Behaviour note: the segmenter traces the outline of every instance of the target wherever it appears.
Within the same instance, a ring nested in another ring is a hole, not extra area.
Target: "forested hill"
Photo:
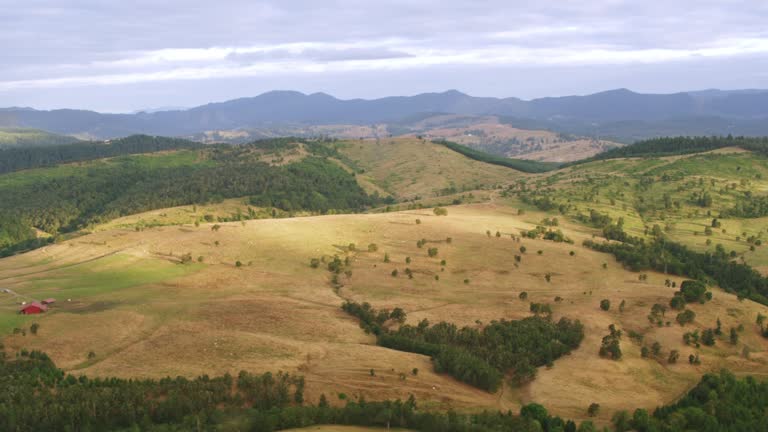
[[[152,142],[152,140],[122,141],[117,148],[123,152],[148,150],[153,144],[162,149],[176,145],[180,150],[143,155],[126,155],[109,159],[95,160],[79,165],[64,165],[0,175],[0,255],[6,254],[36,246],[44,241],[36,238],[33,227],[53,235],[73,231],[122,216],[160,208],[219,201],[226,198],[247,197],[253,206],[278,208],[287,211],[303,210],[321,213],[332,211],[360,211],[383,200],[377,196],[369,196],[361,189],[354,176],[327,158],[335,154],[334,147],[315,142],[300,143],[292,139],[273,139],[240,146],[216,146],[201,148],[195,143],[173,140]]]
[[[572,163],[577,164],[600,160],[633,157],[659,157],[698,153],[729,147],[737,147],[763,154],[768,154],[768,137],[734,137],[729,135],[725,137],[721,136],[705,137],[672,137],[658,138],[640,141],[632,145],[612,149],[590,158]]]
[[[83,142],[41,147],[20,147],[0,149],[0,174],[33,168],[52,166],[63,163],[78,162],[127,155],[183,149],[195,149],[203,147],[203,144],[183,139],[142,135],[133,135],[128,137],[106,142]]]

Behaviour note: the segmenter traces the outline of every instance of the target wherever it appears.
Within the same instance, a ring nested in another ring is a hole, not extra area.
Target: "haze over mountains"
[[[455,90],[443,92],[367,100],[360,99],[342,100],[323,93],[304,94],[292,91],[273,91],[256,96],[209,104],[185,110],[142,112],[130,114],[104,114],[91,111],[64,109],[43,111],[27,108],[0,108],[0,127],[24,127],[89,138],[106,139],[138,133],[172,136],[190,136],[207,131],[266,128],[288,125],[318,125],[341,124],[360,125],[401,123],[435,114],[457,114],[471,116],[498,116],[502,122],[526,129],[548,129],[553,131],[588,136],[607,137],[626,142],[654,136],[675,135],[705,135],[729,133],[736,135],[768,135],[768,90],[738,90],[732,91],[710,90],[669,94],[639,94],[623,88],[584,96],[550,97],[527,101],[516,98],[473,97]]]

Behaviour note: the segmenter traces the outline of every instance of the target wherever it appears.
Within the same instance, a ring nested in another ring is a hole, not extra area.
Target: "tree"
[[[707,346],[711,346],[715,345],[715,333],[713,329],[706,329],[702,332],[701,339],[702,343]]]
[[[368,245],[368,251],[371,252],[375,252],[379,249],[378,248],[377,244],[373,243],[372,243]]]
[[[682,296],[678,295],[675,295],[670,301],[670,306],[672,309],[679,310],[683,310],[685,307],[686,303]]]
[[[654,356],[658,356],[660,354],[661,348],[661,344],[657,341],[656,341],[652,344],[651,349],[651,351]]]
[[[520,246],[520,248],[519,249],[522,254],[525,254],[526,250],[527,250],[525,246]]]
[[[385,263],[389,263],[390,262],[390,258],[388,253],[385,253],[384,256],[384,261]]]
[[[729,339],[731,344],[734,345],[738,344],[739,339],[739,335],[736,329],[732,327],[730,329],[730,335]]]
[[[519,299],[525,301],[528,297],[528,293],[524,291],[519,294]]]
[[[671,350],[668,359],[668,363],[673,364],[675,364],[678,360],[680,355],[678,350]]]
[[[447,209],[440,207],[435,207],[433,211],[436,216],[447,216],[448,212]]]
[[[587,411],[588,415],[588,416],[593,417],[597,416],[600,410],[600,404],[592,402],[589,406]]]
[[[677,315],[676,320],[679,324],[684,326],[685,324],[693,322],[695,320],[696,314],[692,311],[689,309],[684,310],[684,311]]]
[[[604,299],[600,301],[600,308],[605,311],[608,311],[610,308],[610,300],[606,299]]]
[[[624,312],[625,307],[626,305],[626,301],[624,300],[622,300],[619,307],[619,312]]]
[[[433,257],[437,256],[438,253],[438,249],[436,248],[429,248],[428,251],[428,255],[429,257]]]
[[[36,335],[37,335],[39,328],[40,327],[38,323],[34,323],[30,326],[30,330],[31,334]]]
[[[631,424],[630,417],[627,411],[622,410],[616,412],[613,416],[611,420],[614,426],[614,430],[617,432],[625,432],[631,429]]]

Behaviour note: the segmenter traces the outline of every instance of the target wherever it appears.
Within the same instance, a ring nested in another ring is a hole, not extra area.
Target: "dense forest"
[[[455,324],[443,322],[431,325],[425,319],[416,326],[402,325],[395,331],[388,330],[384,325],[392,316],[391,311],[377,311],[367,303],[346,302],[341,308],[360,319],[362,328],[377,335],[377,343],[384,347],[431,356],[436,371],[447,373],[461,381],[490,392],[496,391],[500,386],[504,375],[510,371],[513,385],[519,385],[535,378],[537,367],[551,364],[558,358],[578,347],[585,335],[581,322],[562,318],[555,323],[549,317],[535,316],[516,321],[493,321],[480,329],[471,327],[458,328]],[[398,315],[400,321],[404,321],[404,313]]]
[[[195,149],[202,148],[203,144],[182,139],[150,136],[144,135],[135,135],[107,142],[81,142],[62,145],[48,146],[21,147],[0,149],[0,174],[34,168],[53,166],[64,163],[79,162],[118,156],[184,149]]]
[[[122,216],[165,207],[213,202],[227,198],[248,197],[252,205],[278,208],[287,211],[305,210],[321,213],[332,211],[358,211],[382,200],[377,196],[368,196],[359,186],[353,176],[325,157],[332,149],[322,145],[308,145],[305,149],[311,153],[299,161],[282,165],[272,165],[262,161],[264,150],[288,149],[291,145],[283,139],[236,147],[222,146],[196,151],[189,155],[179,154],[180,163],[172,153],[166,163],[152,156],[124,156],[81,167],[57,176],[28,175],[20,181],[9,181],[0,187],[0,255],[9,253],[26,244],[34,243],[35,235],[31,228],[36,227],[50,234],[65,233]]]
[[[631,145],[612,149],[587,159],[571,163],[571,165],[584,163],[599,160],[633,157],[660,157],[704,152],[727,147],[738,147],[764,154],[768,154],[768,137],[734,137],[729,135],[725,137],[671,137],[657,138],[639,141]]]
[[[434,143],[442,145],[471,159],[491,164],[498,165],[529,173],[539,173],[551,171],[558,169],[560,164],[548,162],[543,162],[519,159],[515,159],[493,155],[459,144],[444,140],[435,140]]]

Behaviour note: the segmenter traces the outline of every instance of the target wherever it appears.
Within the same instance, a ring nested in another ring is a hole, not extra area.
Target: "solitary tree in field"
[[[608,311],[610,308],[610,300],[606,299],[604,299],[600,301],[600,308],[605,311]]]
[[[600,410],[600,405],[596,403],[591,403],[588,408],[587,412],[590,417],[594,417],[597,416]]]

